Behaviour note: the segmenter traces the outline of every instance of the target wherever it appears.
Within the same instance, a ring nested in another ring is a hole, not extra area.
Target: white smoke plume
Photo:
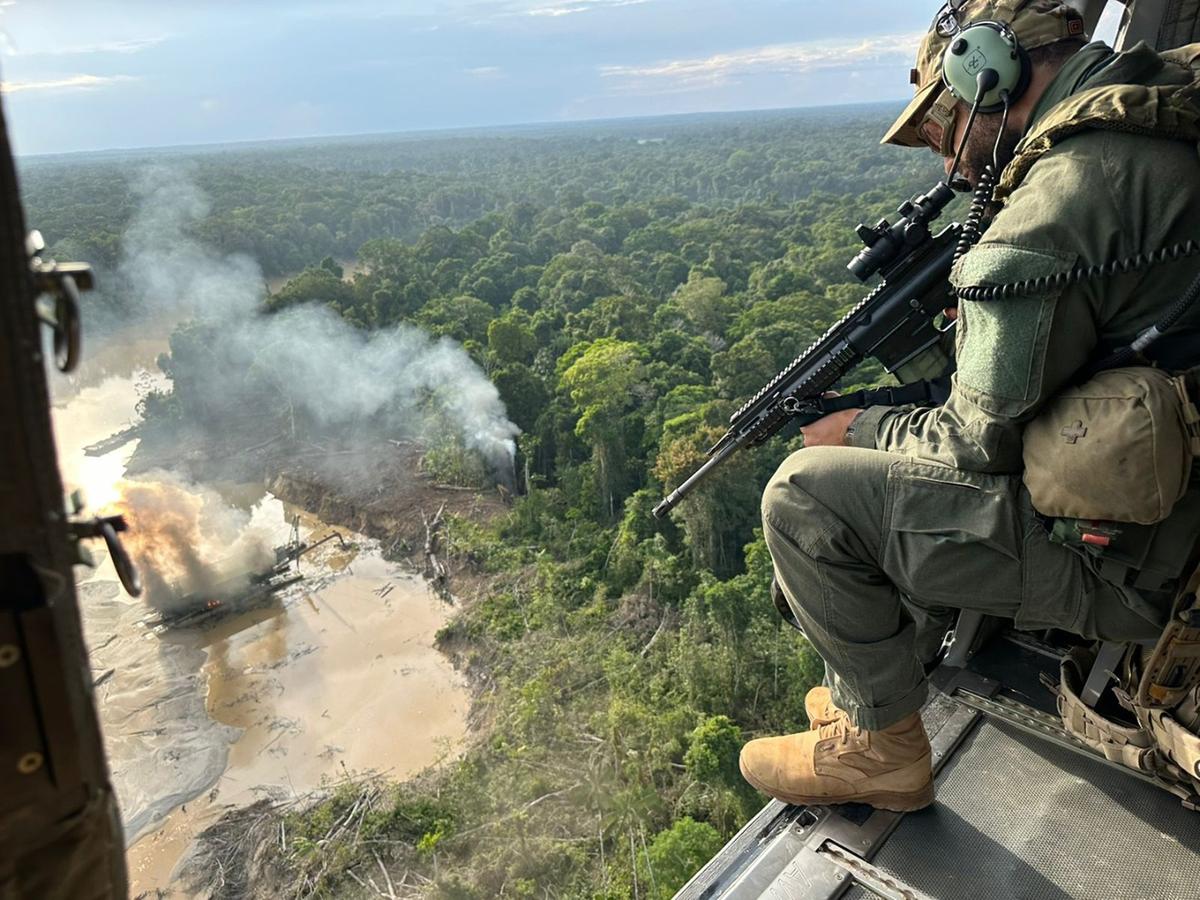
[[[146,602],[163,612],[171,611],[185,598],[196,595],[220,599],[239,593],[249,585],[249,575],[264,570],[274,563],[270,530],[252,525],[250,514],[229,506],[212,488],[187,484],[168,472],[153,472],[138,480],[118,484],[119,499],[105,512],[122,513],[131,527],[122,539],[145,579]]]
[[[225,319],[243,316],[255,311],[264,289],[263,275],[257,263],[245,254],[219,255],[200,243],[189,230],[208,215],[211,204],[183,170],[153,165],[130,183],[139,206],[122,239],[122,257],[117,275],[135,317],[177,321],[181,316],[194,315]]]
[[[508,420],[499,392],[460,345],[447,338],[435,339],[413,325],[369,333],[351,326],[330,309],[318,305],[294,307],[277,314],[263,313],[264,283],[259,267],[247,255],[221,255],[198,242],[189,230],[207,214],[208,205],[199,190],[179,171],[160,168],[149,170],[136,186],[142,204],[124,241],[123,279],[136,290],[138,305],[149,313],[189,313],[217,326],[208,344],[209,372],[198,386],[206,406],[237,416],[248,375],[272,387],[272,401],[305,413],[319,425],[419,438],[449,431],[483,456],[498,475],[510,473],[518,428]]]
[[[418,328],[402,325],[387,331],[367,333],[351,327],[325,307],[296,307],[275,315],[256,317],[228,336],[230,343],[221,351],[235,372],[257,364],[279,375],[276,384],[282,397],[306,410],[320,424],[332,426],[369,423],[393,429],[420,433],[432,423],[422,421],[430,405],[439,418],[454,425],[466,445],[479,451],[498,471],[508,464],[514,452],[515,425],[508,421],[497,390],[458,344],[447,338],[434,339]]]

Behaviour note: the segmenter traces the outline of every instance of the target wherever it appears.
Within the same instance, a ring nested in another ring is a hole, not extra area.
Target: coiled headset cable
[[[1028,87],[1032,66],[1009,24],[983,20],[967,27],[947,49],[942,62],[943,81],[955,98],[965,102],[974,88],[974,97],[962,138],[958,145],[946,183],[953,186],[978,113],[1004,113],[994,146],[991,163],[980,174],[953,258],[957,263],[982,237],[1002,169],[999,155],[1011,108]],[[1200,254],[1200,243],[1192,239],[1150,252],[1145,252],[1097,265],[1077,266],[1066,272],[999,285],[950,288],[951,296],[958,300],[993,301],[1060,291],[1073,284],[1136,272]],[[1088,369],[1092,372],[1128,364],[1139,356],[1200,303],[1200,278],[1198,276],[1157,323],[1141,332],[1129,346],[1118,349]],[[997,59],[996,68],[986,65],[976,73],[971,64],[980,56]],[[997,94],[992,104],[984,106],[984,98],[993,90]],[[1017,61],[1019,72],[1006,60]]]
[[[1200,300],[1200,276],[1197,276],[1169,310],[1166,315],[1155,324],[1141,332],[1131,344],[1121,348],[1092,365],[1086,371],[1087,378],[1106,369],[1119,368],[1137,363],[1141,355],[1181,320],[1186,313]]]
[[[978,243],[985,229],[984,219],[993,200],[995,188],[1000,176],[999,150],[1009,118],[1010,106],[1008,92],[1001,92],[1000,99],[1003,104],[1001,124],[993,149],[992,162],[981,172],[962,230],[954,255],[954,262],[958,261]],[[972,115],[959,150],[954,169],[956,170],[974,119]]]
[[[1010,283],[990,286],[969,286],[957,288],[955,292],[959,300],[988,301],[1017,298],[1058,291],[1082,282],[1138,272],[1164,263],[1173,262],[1200,254],[1200,243],[1195,240],[1187,240],[1147,253],[1140,253],[1101,264],[1086,266],[1078,266],[1068,271]]]

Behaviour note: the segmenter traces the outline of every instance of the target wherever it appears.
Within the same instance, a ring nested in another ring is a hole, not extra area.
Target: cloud
[[[648,65],[607,65],[600,68],[601,76],[611,81],[615,89],[621,92],[675,93],[712,88],[735,81],[741,77],[768,74],[798,75],[816,70],[910,61],[914,57],[922,34],[897,34],[847,41],[821,41],[779,44],[717,54],[708,57],[671,60]]]
[[[608,9],[648,4],[655,0],[434,0],[396,9],[394,4],[381,6],[379,0],[346,0],[339,4],[331,5],[327,3],[312,7],[302,6],[289,10],[288,15],[301,18],[367,20],[391,19],[428,20],[423,24],[414,24],[411,30],[418,33],[438,30],[444,27],[457,25],[486,26],[507,20],[531,17],[554,18]]]
[[[547,3],[525,10],[523,14],[531,16],[557,17],[603,9],[637,5],[641,5],[649,2],[649,0],[553,0],[553,2]]]
[[[90,90],[125,82],[136,81],[136,77],[124,75],[101,76],[84,74],[61,78],[37,81],[0,81],[0,93],[7,94],[35,91],[55,91]]]
[[[497,66],[484,66],[482,67],[469,68],[464,70],[466,74],[479,79],[495,79],[503,76],[503,69]]]
[[[88,44],[59,46],[25,50],[12,46],[6,49],[5,55],[16,57],[51,56],[66,56],[100,54],[134,54],[158,45],[169,39],[171,35],[164,34],[140,38],[106,41]]]

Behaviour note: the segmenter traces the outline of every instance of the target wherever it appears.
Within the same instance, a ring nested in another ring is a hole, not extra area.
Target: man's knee
[[[866,543],[875,543],[884,500],[889,459],[885,453],[840,447],[816,447],[795,452],[787,457],[770,479],[763,493],[761,508],[764,530],[771,545],[773,533],[783,536],[807,555],[825,556],[821,546],[832,539],[840,545],[843,541],[834,536],[853,532]]]
[[[772,475],[763,492],[761,503],[761,511],[764,527],[768,528],[790,517],[790,512],[795,503],[799,502],[803,503],[805,495],[802,487],[803,477],[804,451],[798,451],[788,456]]]
[[[855,452],[846,448],[816,447],[794,452],[787,457],[769,480],[762,498],[762,512],[764,521],[770,519],[786,523],[791,520],[812,521],[813,516],[828,515],[837,497],[852,487],[855,480],[848,458]]]

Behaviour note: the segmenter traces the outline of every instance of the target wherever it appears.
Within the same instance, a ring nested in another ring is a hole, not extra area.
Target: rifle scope
[[[930,238],[929,223],[936,219],[955,196],[954,192],[945,181],[939,181],[928,193],[916,196],[902,204],[897,210],[901,218],[893,225],[885,218],[873,227],[860,223],[854,231],[866,246],[847,266],[850,272],[862,282],[879,272],[886,279],[892,266],[905,258],[909,250]]]

